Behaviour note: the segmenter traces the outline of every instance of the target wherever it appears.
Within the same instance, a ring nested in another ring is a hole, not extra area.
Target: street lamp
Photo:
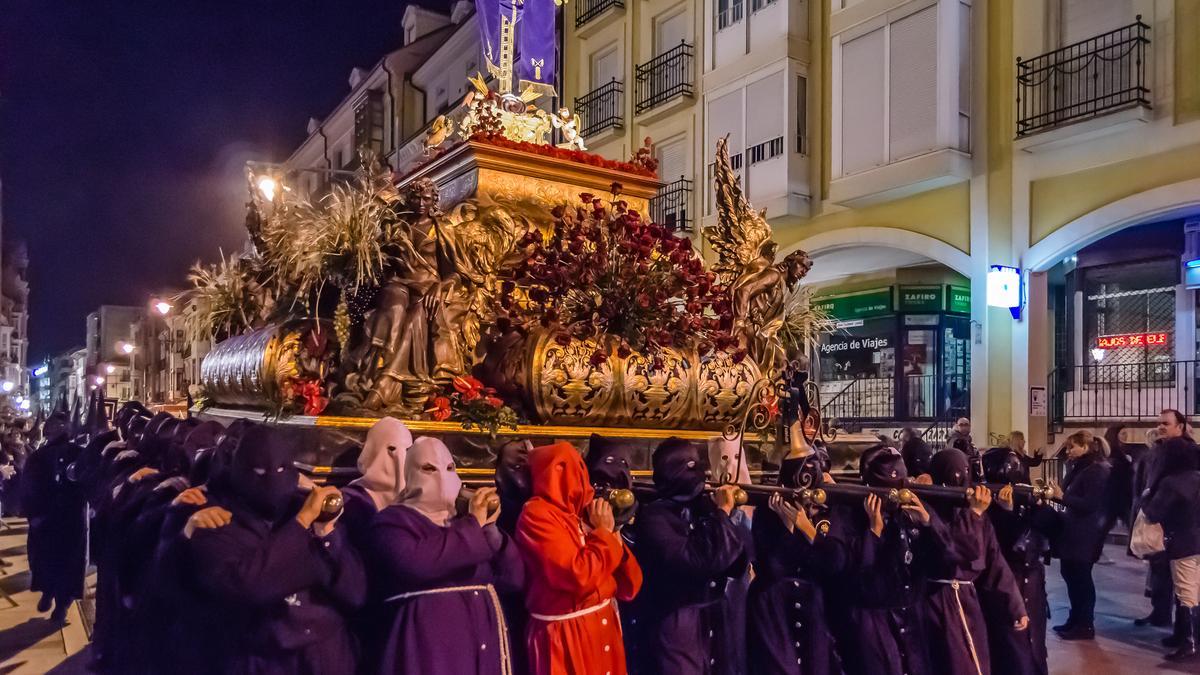
[[[105,367],[105,371],[108,375],[112,375],[115,372],[116,368],[115,366],[111,364],[107,364]]]
[[[132,355],[136,350],[136,346],[130,343],[122,341],[117,344],[118,351],[126,355]]]
[[[264,175],[259,177],[256,182],[256,187],[265,201],[270,202],[274,202],[275,196],[278,189],[278,182],[271,176]]]
[[[4,380],[0,385],[0,389],[5,393],[10,393],[15,389],[15,385],[12,381]]]
[[[163,300],[158,300],[153,305],[154,308],[160,315],[165,316],[173,309],[173,304]]]
[[[94,377],[94,383],[96,387],[102,386],[105,382],[105,378],[98,375]]]

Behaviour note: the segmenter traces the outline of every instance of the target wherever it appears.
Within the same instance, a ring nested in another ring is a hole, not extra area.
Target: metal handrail
[[[682,40],[679,45],[636,67],[636,101],[635,112],[639,114],[679,96],[690,96],[694,94],[692,70],[693,58],[693,46]]]
[[[576,10],[575,26],[578,28],[597,17],[609,8],[623,8],[624,4],[623,0],[578,0],[575,4]]]
[[[670,226],[674,232],[685,232],[689,233],[693,231],[693,223],[688,214],[693,186],[693,181],[680,176],[680,179],[664,186],[650,202],[650,208],[652,219],[660,225]]]
[[[599,87],[579,98],[575,99],[575,111],[581,115],[584,125],[581,133],[585,138],[604,130],[611,128],[619,128],[623,126],[623,83],[615,78],[609,82]]]
[[[1118,110],[1136,106],[1150,107],[1149,89],[1146,85],[1146,45],[1151,44],[1146,34],[1150,28],[1138,15],[1134,23],[1057,49],[1027,60],[1017,58],[1017,138],[1023,137],[1039,131]]]

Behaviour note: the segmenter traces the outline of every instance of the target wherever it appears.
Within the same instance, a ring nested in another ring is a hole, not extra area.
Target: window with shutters
[[[655,30],[655,55],[661,55],[688,41],[690,14],[683,9],[670,14],[654,18]]]
[[[354,113],[355,117],[354,125],[355,147],[359,156],[382,156],[384,147],[384,109],[383,92],[378,90],[367,91],[365,96],[357,102]]]
[[[654,199],[650,200],[651,219],[678,232],[692,232],[693,224],[689,217],[693,182],[688,177],[687,163],[688,151],[688,141],[685,134],[656,144],[655,151],[659,164],[659,177],[665,183]]]
[[[1132,0],[1059,0],[1060,32],[1060,45],[1070,45],[1115,30],[1132,23],[1135,16]]]
[[[807,78],[804,76],[797,76],[796,95],[796,111],[797,117],[796,140],[796,152],[803,156],[807,156],[808,152],[808,143],[807,124],[808,120],[807,111]]]
[[[889,66],[889,144],[888,161],[896,161],[931,150],[936,144],[937,88],[937,41],[931,38],[936,35],[937,21],[937,6],[933,6],[902,18],[890,25]]]
[[[969,151],[970,96],[970,5],[956,0],[943,1],[893,18],[890,22],[848,31],[841,41],[836,77],[840,86],[839,125],[835,148],[839,151],[837,176],[847,176],[946,148]],[[939,50],[944,51],[947,39],[954,45],[955,61],[939,63]],[[939,29],[947,23],[939,17],[952,12],[953,28]],[[941,130],[938,124],[955,126]]]
[[[845,42],[842,48],[842,123],[841,128],[842,174],[850,174],[885,164],[884,145],[884,96],[886,75],[885,54],[885,29],[881,28]]]
[[[615,80],[621,80],[620,73],[620,56],[616,44],[612,44],[593,55],[591,61],[591,89],[594,90]]]

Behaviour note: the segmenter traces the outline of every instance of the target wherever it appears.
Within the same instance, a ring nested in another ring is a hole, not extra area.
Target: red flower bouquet
[[[445,394],[431,396],[425,412],[434,421],[454,420],[461,423],[464,429],[487,429],[494,437],[502,426],[514,430],[520,421],[515,411],[497,396],[494,388],[484,386],[482,382],[471,376],[460,376],[453,379]]]
[[[548,237],[532,229],[520,243],[526,258],[502,284],[497,296],[499,325],[524,328],[559,326],[563,331],[559,339],[594,339],[603,344],[605,335],[619,339],[618,356],[625,357],[635,350],[649,355],[661,348],[697,347],[703,355],[715,349],[736,350],[738,341],[731,336],[732,316],[728,293],[705,268],[688,238],[677,236],[667,228],[647,221],[618,199],[608,208],[592,194],[583,193],[578,208],[556,208],[554,225]],[[602,362],[608,357],[602,349],[593,356],[593,362]]]

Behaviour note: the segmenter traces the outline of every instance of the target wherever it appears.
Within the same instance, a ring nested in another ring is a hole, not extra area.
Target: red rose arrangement
[[[425,413],[432,419],[436,421],[454,420],[460,422],[464,429],[486,429],[493,437],[503,427],[515,430],[520,421],[515,411],[496,395],[496,389],[486,386],[476,378],[468,375],[454,378],[445,392],[430,397]]]
[[[514,327],[523,330],[557,327],[559,342],[593,339],[603,345],[607,335],[618,339],[617,354],[623,358],[635,350],[653,356],[659,349],[697,347],[703,356],[715,349],[737,350],[737,341],[731,334],[733,320],[728,290],[718,285],[714,275],[707,271],[688,238],[675,236],[669,229],[647,221],[618,198],[620,185],[614,185],[614,202],[610,208],[592,194],[580,194],[581,204],[575,208],[558,207],[553,212],[555,220],[549,237],[534,228],[519,242],[526,259],[502,283],[497,298],[497,329],[502,333]],[[604,362],[609,356],[602,345],[592,357],[593,366]]]

